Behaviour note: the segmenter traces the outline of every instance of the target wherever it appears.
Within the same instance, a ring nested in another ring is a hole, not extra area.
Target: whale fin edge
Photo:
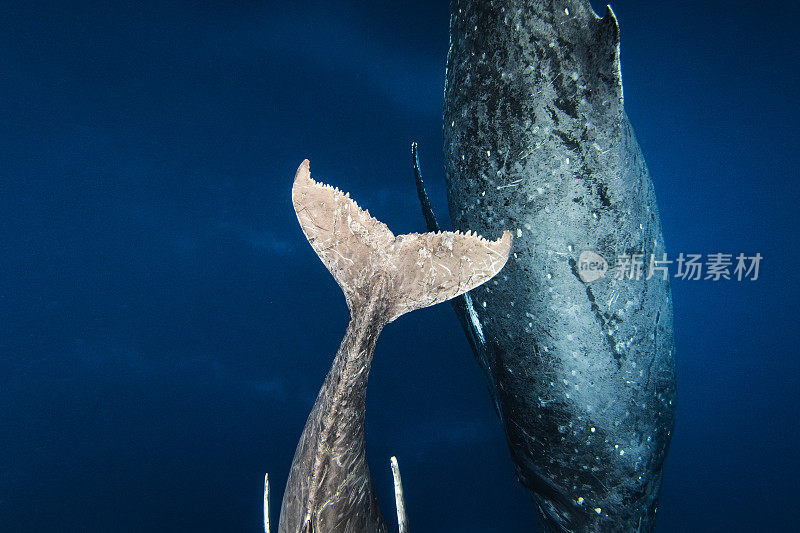
[[[387,226],[360,208],[348,194],[311,178],[309,161],[305,160],[298,169],[292,191],[292,200],[299,223],[310,244],[342,289],[351,311],[369,298],[375,278],[382,277],[390,287],[388,295],[390,299],[389,322],[410,311],[441,303],[464,293],[489,280],[503,268],[511,251],[512,235],[506,230],[498,240],[491,241],[471,232],[434,232],[394,236]]]

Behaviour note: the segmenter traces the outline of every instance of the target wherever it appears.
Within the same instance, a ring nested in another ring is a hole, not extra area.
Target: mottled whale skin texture
[[[311,246],[343,290],[351,316],[344,338],[307,421],[297,446],[282,503],[279,525],[279,533],[385,533],[387,528],[372,487],[365,451],[365,407],[367,380],[377,339],[383,327],[405,313],[451,299],[491,279],[506,264],[513,238],[507,231],[497,241],[489,241],[471,233],[447,232],[395,235],[382,223],[363,210],[346,194],[311,178],[307,159],[298,169],[292,190],[292,201],[301,227]]]
[[[609,7],[602,18],[596,16],[586,0],[451,1],[450,44],[447,66],[444,117],[444,151],[449,209],[454,228],[470,228],[489,236],[499,226],[516,232],[512,254],[502,274],[454,303],[489,382],[490,391],[503,424],[519,480],[532,492],[545,531],[652,531],[664,462],[673,427],[676,402],[671,284],[659,273],[645,280],[651,253],[660,260],[665,251],[653,184],[623,106],[617,19]],[[589,282],[581,281],[579,255],[590,250],[606,259],[611,268],[605,277]],[[631,254],[644,254],[645,274],[639,279],[615,279],[617,260]]]

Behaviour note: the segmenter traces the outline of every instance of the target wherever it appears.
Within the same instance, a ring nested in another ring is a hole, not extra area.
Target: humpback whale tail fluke
[[[301,227],[310,244],[342,289],[351,311],[366,304],[376,282],[381,281],[386,284],[392,306],[389,312],[389,322],[410,311],[446,301],[477,287],[498,273],[506,263],[512,243],[511,233],[506,230],[498,240],[491,241],[471,232],[436,232],[395,236],[386,225],[371,216],[368,210],[363,210],[349,196],[338,189],[313,180],[310,175],[309,161],[305,160],[298,169],[292,190],[292,200]]]
[[[279,533],[346,533],[357,532],[384,533],[388,531],[373,488],[366,459],[365,434],[365,404],[368,375],[378,336],[385,325],[405,313],[451,299],[490,279],[505,265],[511,248],[511,234],[506,232],[494,242],[471,233],[438,232],[395,236],[385,225],[371,216],[340,190],[312,180],[307,159],[299,166],[292,189],[292,200],[299,223],[310,244],[341,287],[346,297],[351,316],[345,335],[313,408],[297,446],[281,508]],[[397,463],[392,460],[400,533],[406,532],[405,508]]]

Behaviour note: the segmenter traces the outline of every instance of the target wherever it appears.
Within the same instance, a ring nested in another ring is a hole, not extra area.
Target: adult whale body
[[[512,228],[516,233],[513,254],[501,275],[453,303],[487,377],[496,408],[502,421],[519,480],[532,492],[546,531],[647,531],[653,528],[664,461],[674,421],[675,397],[671,292],[668,277],[659,271],[647,280],[650,257],[663,260],[664,246],[652,182],[624,109],[619,57],[619,29],[611,8],[598,18],[586,0],[452,0],[444,109],[444,157],[450,215],[455,229],[469,227],[490,236],[495,227]],[[429,229],[437,226],[418,179]],[[636,265],[644,262],[643,276],[625,265]]]
[[[298,169],[292,190],[292,201],[301,227],[310,244],[343,290],[351,316],[347,331],[305,426],[296,450],[282,504],[279,526],[280,533],[383,533],[387,529],[373,490],[366,459],[364,435],[366,385],[375,346],[382,327],[405,313],[442,302],[468,291],[493,277],[506,263],[513,238],[507,231],[497,241],[488,241],[476,235],[450,232],[401,235],[395,237],[388,227],[371,216],[340,190],[312,180],[307,159]],[[397,464],[392,462],[397,485]]]

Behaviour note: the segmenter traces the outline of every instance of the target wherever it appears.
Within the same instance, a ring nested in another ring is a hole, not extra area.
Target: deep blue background
[[[315,176],[347,190],[397,233],[423,230],[410,168],[409,143],[419,140],[427,182],[440,218],[446,214],[441,151],[441,112],[448,25],[448,3],[319,2],[287,5],[258,2],[108,2],[44,3],[32,1],[0,8],[0,531],[260,531],[262,472],[272,473],[274,522],[297,438],[346,326],[347,312],[341,292],[302,237],[290,203],[290,184],[299,161],[309,156]],[[659,521],[661,531],[773,531],[794,529],[798,489],[798,264],[798,49],[794,27],[800,13],[795,2],[615,1],[621,25],[626,104],[655,181],[669,251],[763,254],[761,279],[752,283],[675,281],[674,291],[679,379],[679,418],[666,470]],[[500,426],[488,400],[483,379],[450,308],[444,305],[407,315],[386,329],[377,348],[368,399],[368,449],[375,482],[388,519],[394,523],[389,455],[399,456],[413,531],[532,531],[535,515],[527,494],[516,482]]]

